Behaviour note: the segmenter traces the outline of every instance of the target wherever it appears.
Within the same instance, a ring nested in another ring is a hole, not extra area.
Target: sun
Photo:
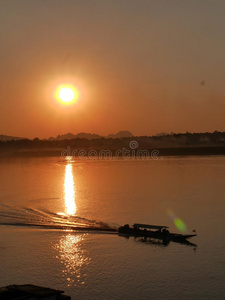
[[[63,104],[68,105],[69,105],[75,102],[78,98],[78,92],[76,88],[74,86],[70,85],[61,85],[57,88],[56,92],[56,96],[57,100]]]
[[[74,91],[70,88],[65,88],[67,87],[63,88],[62,88],[59,93],[59,96],[61,100],[65,102],[69,102],[73,100],[75,95]]]

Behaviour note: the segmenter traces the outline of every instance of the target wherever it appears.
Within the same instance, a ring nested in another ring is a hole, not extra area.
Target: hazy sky
[[[114,133],[120,130],[129,130],[137,135],[150,135],[162,132],[201,132],[218,130],[225,131],[225,0],[220,0],[101,0],[0,0],[0,134],[29,137],[47,137],[65,133],[89,132],[103,134]],[[57,85],[68,82],[74,84],[80,91],[79,101],[72,106],[64,106],[56,101],[54,94]]]

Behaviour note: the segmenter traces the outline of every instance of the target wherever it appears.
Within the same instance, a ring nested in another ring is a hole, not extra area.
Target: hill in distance
[[[68,134],[58,135],[58,136],[54,138],[55,137],[51,137],[47,140],[70,140],[78,138],[82,139],[86,139],[90,140],[93,139],[97,139],[102,138],[101,136],[97,134],[83,133],[74,134],[70,133],[66,133]]]
[[[119,138],[126,138],[133,137],[133,134],[129,131],[119,131],[118,133],[114,134],[110,134],[105,138],[114,138],[112,139]]]
[[[25,138],[20,137],[16,137],[4,135],[0,135],[0,141],[5,141],[18,140],[22,140]]]
[[[110,134],[106,136],[102,136],[98,134],[86,133],[83,132],[75,134],[71,133],[63,134],[64,135],[59,135],[56,137],[51,137],[46,140],[52,141],[56,140],[60,141],[65,140],[70,140],[78,138],[83,139],[91,140],[96,139],[107,138],[107,139],[111,138],[113,139],[120,138],[124,138],[131,137],[134,135],[129,131],[119,131],[118,133],[114,134]],[[22,140],[27,139],[29,138],[17,137],[5,135],[0,135],[0,141]]]
[[[85,133],[82,132],[82,133],[75,134],[69,133],[61,135],[58,135],[56,138],[52,137],[51,137],[47,140],[70,140],[78,138],[83,139],[91,140],[93,139],[110,138],[114,138],[112,139],[121,138],[132,137],[133,135],[131,132],[127,131],[119,131],[118,133],[114,134],[109,134],[109,135],[105,137],[97,134]]]

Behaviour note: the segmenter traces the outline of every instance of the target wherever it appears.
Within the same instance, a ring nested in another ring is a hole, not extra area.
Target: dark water
[[[0,160],[0,263],[1,267],[0,285],[31,283],[65,290],[74,299],[176,299],[225,299],[223,284],[225,277],[224,235],[225,215],[224,193],[225,157],[207,157],[173,158],[143,161],[103,161],[95,160],[64,162],[59,158],[40,158]],[[122,224],[135,222],[169,226],[172,232],[191,232],[196,229],[198,236],[192,240],[198,247],[190,247],[172,242],[167,246],[160,243],[144,243],[142,239],[126,238],[97,231],[98,228],[115,228]]]

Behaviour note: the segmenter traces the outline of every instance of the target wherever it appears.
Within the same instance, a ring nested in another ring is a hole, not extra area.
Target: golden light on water
[[[63,277],[66,278],[67,286],[75,286],[80,284],[84,284],[85,276],[82,271],[82,266],[89,263],[90,259],[82,248],[82,242],[85,235],[78,235],[68,234],[61,238],[61,240],[53,247],[57,250],[58,254],[55,258],[59,259],[64,266],[62,272]]]
[[[70,85],[60,85],[56,90],[56,95],[55,95],[57,100],[61,103],[67,105],[69,105],[77,101],[79,95],[78,92],[78,91],[74,86]]]
[[[65,211],[67,215],[75,215],[76,211],[75,195],[75,191],[73,175],[72,170],[72,165],[73,164],[69,163],[66,165],[65,174],[64,186],[65,202]]]

